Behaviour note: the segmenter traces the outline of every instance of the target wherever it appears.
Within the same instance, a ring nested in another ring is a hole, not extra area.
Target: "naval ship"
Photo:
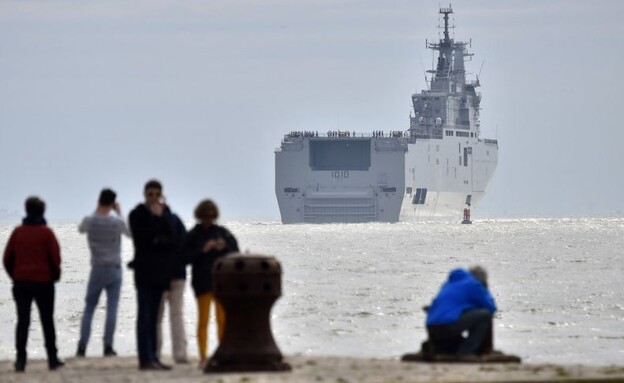
[[[481,138],[479,116],[480,94],[475,89],[480,86],[478,77],[473,81],[466,81],[465,59],[473,56],[467,52],[468,43],[453,40],[449,33],[449,15],[454,12],[450,6],[439,10],[444,22],[443,35],[438,42],[426,43],[427,48],[437,52],[437,65],[429,71],[431,78],[427,82],[427,89],[412,95],[413,112],[408,131],[358,133],[349,131],[309,132],[291,132],[285,135],[280,146],[275,152],[275,190],[283,223],[383,222],[395,222],[399,220],[428,219],[442,216],[459,217],[464,213],[464,222],[470,222],[466,215],[483,197],[497,164],[498,152],[498,140]]]

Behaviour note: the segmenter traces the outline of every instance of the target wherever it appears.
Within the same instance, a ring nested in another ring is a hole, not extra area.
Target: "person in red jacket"
[[[13,296],[16,303],[17,312],[16,345],[17,356],[15,364],[15,372],[24,372],[27,358],[26,347],[30,323],[31,307],[34,300],[38,308],[42,324],[49,369],[54,370],[64,365],[57,355],[55,328],[53,318],[55,289],[53,284],[60,279],[60,248],[54,233],[46,224],[44,217],[45,203],[39,197],[29,197],[25,203],[26,215],[21,226],[14,229],[5,248],[3,259],[4,266],[13,283]]]

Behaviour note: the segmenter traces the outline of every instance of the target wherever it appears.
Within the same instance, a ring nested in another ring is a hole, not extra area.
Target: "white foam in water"
[[[277,257],[283,266],[283,296],[272,310],[272,328],[278,344],[285,355],[293,353],[372,357],[397,357],[404,353],[416,351],[425,336],[422,306],[428,304],[451,268],[482,264],[489,270],[491,287],[499,308],[495,325],[495,348],[518,355],[530,363],[568,363],[611,364],[624,362],[624,293],[620,285],[623,273],[624,219],[605,219],[556,219],[478,220],[472,225],[461,225],[455,222],[429,222],[386,224],[320,225],[284,225],[274,222],[230,222],[225,224],[238,239],[241,249]],[[61,242],[63,262],[62,281],[58,284],[55,315],[60,356],[69,356],[75,353],[89,267],[89,257],[85,237],[77,234],[76,223],[51,224]],[[125,272],[115,345],[120,354],[135,355],[135,296],[131,272]],[[11,296],[11,285],[6,273],[1,273],[0,283],[0,359],[12,359],[14,355],[15,308]],[[195,336],[196,310],[191,288],[186,293],[186,318],[190,355],[196,355]],[[88,355],[101,355],[104,312],[102,301],[94,319]],[[30,357],[44,357],[43,343],[39,321],[34,309],[28,348]],[[0,245],[3,249],[13,225],[2,224],[0,228]],[[132,258],[132,241],[124,240],[124,260]],[[210,349],[215,348],[214,323],[211,323]],[[167,326],[165,329],[165,353],[170,354]]]

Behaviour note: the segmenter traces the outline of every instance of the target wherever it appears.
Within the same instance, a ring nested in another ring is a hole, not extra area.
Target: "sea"
[[[275,257],[283,267],[283,292],[271,311],[272,332],[283,354],[397,358],[405,353],[417,351],[426,337],[423,307],[430,302],[452,269],[481,265],[488,269],[490,288],[498,306],[494,322],[494,344],[496,349],[519,356],[527,363],[548,363],[604,365],[624,364],[624,218],[548,219],[476,219],[472,225],[462,225],[455,221],[310,225],[306,224],[286,225],[271,221],[240,221],[222,222],[237,238],[242,252]],[[86,238],[77,232],[77,222],[51,222],[51,226],[60,241],[62,252],[62,278],[56,288],[55,319],[59,351],[62,357],[72,357],[76,350],[90,264]],[[114,348],[122,355],[136,355],[135,327],[136,303],[132,275],[125,270]],[[0,360],[14,359],[15,306],[11,294],[11,280],[2,271],[0,282]],[[190,356],[197,356],[195,330],[197,312],[190,284],[185,296],[185,318]],[[101,355],[105,300],[102,296],[95,318],[87,355]],[[28,345],[29,357],[45,358],[41,327],[34,307]],[[15,223],[2,223],[0,227],[0,246],[3,250]],[[126,262],[132,258],[132,240],[123,239],[123,257]],[[209,345],[211,352],[216,346],[214,317],[210,325]],[[165,320],[163,353],[170,354],[168,324]]]

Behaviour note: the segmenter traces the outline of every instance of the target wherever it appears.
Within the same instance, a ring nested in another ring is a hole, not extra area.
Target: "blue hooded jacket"
[[[448,281],[444,284],[428,310],[426,324],[429,325],[439,325],[452,323],[458,320],[458,319],[465,310],[486,308],[493,314],[496,310],[496,306],[493,298],[487,288],[472,275],[469,271],[462,269],[454,269],[449,275]]]

